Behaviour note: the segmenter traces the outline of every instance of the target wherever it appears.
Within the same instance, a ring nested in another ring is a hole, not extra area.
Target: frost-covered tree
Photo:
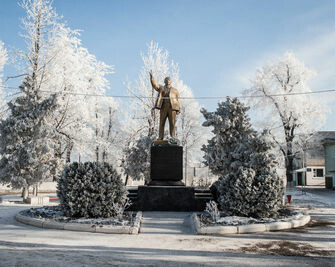
[[[150,80],[149,72],[152,70],[155,79],[158,84],[163,84],[165,77],[170,77],[172,81],[173,86],[177,88],[181,97],[180,101],[182,110],[177,117],[176,126],[176,134],[183,144],[188,141],[191,145],[202,136],[203,132],[199,131],[201,128],[201,120],[200,107],[197,101],[193,97],[192,89],[183,82],[179,76],[179,65],[169,58],[169,52],[161,47],[156,43],[152,41],[148,47],[147,54],[142,54],[143,65],[139,77],[134,86],[128,83],[128,89],[134,99],[130,106],[134,107],[133,111],[130,115],[132,119],[130,122],[131,131],[137,135],[146,135],[151,136],[158,133],[159,119],[159,110],[155,109],[155,105],[157,96],[157,92],[152,87]]]
[[[130,132],[132,136],[136,136],[145,135],[149,136],[158,135],[159,119],[159,110],[155,109],[157,93],[152,87],[150,80],[149,73],[152,70],[154,78],[158,84],[163,84],[165,77],[170,76],[172,80],[173,85],[175,84],[177,73],[177,66],[174,62],[169,60],[169,55],[168,51],[162,48],[156,43],[152,41],[148,47],[148,51],[147,54],[142,54],[141,56],[143,64],[139,77],[134,86],[128,82],[127,87],[131,95],[135,97],[133,102],[129,106],[133,108],[131,115],[130,127]]]
[[[231,164],[232,152],[241,142],[241,141],[245,136],[250,135],[254,136],[255,132],[251,127],[250,120],[246,113],[249,108],[241,104],[237,98],[231,99],[227,97],[227,101],[218,103],[218,109],[214,112],[208,112],[204,107],[201,111],[205,119],[203,126],[208,127],[213,127],[212,132],[214,136],[209,140],[207,145],[203,145],[202,149],[205,153],[205,165],[209,167],[213,174],[220,175],[225,175],[235,170],[235,166]]]
[[[23,32],[21,35],[24,38],[27,45],[26,51],[21,53],[23,57],[24,61],[22,68],[23,75],[29,74],[31,76],[32,90],[36,90],[41,89],[41,86],[46,83],[46,68],[54,56],[49,53],[49,50],[51,46],[51,38],[57,30],[58,26],[58,22],[61,18],[53,9],[50,1],[46,0],[24,0],[19,4],[26,11],[26,17],[21,20]]]
[[[27,117],[32,116],[31,119],[39,119],[47,124],[45,120],[49,118],[50,113],[55,110],[54,101],[54,96],[49,95],[43,96],[41,89],[43,84],[47,83],[46,76],[47,66],[53,57],[47,53],[50,46],[50,38],[54,33],[57,27],[57,22],[60,17],[53,11],[50,1],[44,0],[24,0],[19,4],[26,10],[26,16],[22,21],[22,27],[24,31],[21,35],[24,37],[27,46],[25,51],[19,53],[21,57],[19,68],[21,73],[13,77],[26,77],[19,92],[24,95],[13,99],[9,102],[10,110],[12,105],[13,107],[8,118],[9,120],[16,116],[15,110],[19,109],[20,105],[28,114],[30,110],[34,115],[25,114]],[[18,179],[14,175],[12,184],[14,188],[23,187],[24,191],[28,192],[26,187],[32,184],[37,185],[37,181],[42,179],[40,173],[42,168],[46,175],[56,175],[62,167],[56,164],[61,163],[55,159],[55,155],[51,153],[45,148],[47,147],[41,146],[42,152],[37,148],[27,148],[27,151],[20,155],[29,154],[31,150],[32,156],[26,156],[33,164],[33,160],[28,157],[34,157],[34,153],[40,153],[42,158],[41,168],[37,169],[36,177],[31,181],[27,178],[22,179],[25,181],[15,181]],[[36,129],[30,125],[21,124],[25,127],[31,126],[32,130],[22,134],[28,134],[27,140],[38,140],[42,139],[47,135],[44,129]],[[45,164],[42,154],[48,152],[49,164]],[[41,118],[38,118],[38,110],[40,104],[42,109]],[[6,162],[6,149],[4,148],[2,156]],[[24,177],[35,174],[29,174],[24,170]],[[17,171],[21,171],[20,166],[16,166]],[[19,129],[17,135],[21,134],[22,129]],[[49,124],[50,132],[53,128]],[[27,100],[27,104],[22,102]],[[47,107],[48,102],[51,107]],[[41,137],[36,135],[41,133]],[[36,141],[36,145],[40,144]],[[45,169],[49,166],[49,170]],[[14,153],[21,153],[19,151]]]
[[[118,106],[112,97],[97,97],[100,95],[104,95],[109,86],[106,76],[113,72],[113,67],[106,64],[96,59],[94,55],[90,54],[86,48],[82,47],[78,31],[74,31],[60,24],[52,39],[53,46],[49,48],[49,53],[55,56],[48,66],[48,86],[55,89],[59,94],[59,107],[53,117],[54,122],[61,137],[58,150],[60,155],[70,161],[72,152],[79,153],[84,157],[99,161],[106,161],[108,157],[113,159],[115,155],[115,147],[119,142],[115,131],[120,128],[116,111]],[[113,154],[108,153],[113,150]]]
[[[276,173],[277,163],[274,156],[271,151],[273,145],[269,140],[269,136],[266,131],[259,135],[251,126],[250,120],[246,113],[248,109],[236,98],[232,99],[228,98],[224,103],[220,102],[215,112],[208,112],[204,109],[201,110],[205,118],[204,126],[209,127],[213,127],[214,136],[203,149],[206,153],[205,158],[205,164],[209,166],[213,173],[220,175],[219,179],[212,187],[213,192],[222,210],[231,215],[262,217],[276,216],[278,210],[281,206],[283,194],[283,182]]]
[[[294,143],[298,134],[308,134],[323,124],[325,117],[325,106],[320,104],[310,95],[298,93],[307,93],[311,91],[306,82],[313,76],[314,72],[308,68],[292,53],[286,53],[281,59],[276,62],[272,62],[257,70],[256,75],[252,82],[252,87],[244,92],[245,95],[252,96],[258,96],[249,98],[248,104],[262,111],[262,126],[271,129],[271,133],[285,160],[286,173],[287,181],[292,181],[292,177],[294,154]]]
[[[152,143],[158,137],[154,135],[150,137],[148,136],[141,136],[133,143],[129,143],[125,148],[124,153],[126,157],[123,160],[121,166],[126,176],[127,177],[131,177],[132,179],[137,181],[144,180],[146,185],[150,180],[150,150]]]
[[[7,51],[4,46],[4,44],[1,40],[0,43],[0,118],[3,117],[4,113],[5,106],[6,106],[4,102],[5,102],[5,99],[4,86],[2,82],[3,73],[4,67],[8,59],[8,56]]]
[[[202,116],[200,111],[201,109],[200,105],[196,99],[195,99],[191,88],[184,84],[182,80],[178,79],[175,87],[178,88],[181,98],[180,100],[181,106],[180,114],[177,116],[176,127],[176,137],[180,140],[181,144],[185,149],[184,152],[185,156],[184,163],[189,164],[195,163],[201,161],[203,155],[201,151],[201,146],[209,139],[210,135],[206,128],[202,127]]]
[[[207,134],[206,130],[201,125],[201,116],[199,103],[193,97],[192,89],[186,85],[179,77],[179,67],[174,61],[170,59],[168,50],[162,48],[156,43],[152,41],[148,47],[147,54],[142,54],[143,65],[138,79],[133,87],[128,83],[128,89],[131,95],[135,97],[130,106],[134,109],[130,112],[128,120],[129,140],[128,144],[135,140],[135,142],[142,143],[143,136],[148,136],[151,138],[158,135],[159,121],[159,110],[155,109],[157,93],[152,87],[150,80],[149,72],[152,70],[154,78],[158,84],[163,84],[166,76],[171,78],[173,87],[177,88],[180,96],[181,110],[176,119],[176,137],[181,141],[181,145],[188,148],[188,161],[195,161],[199,158],[201,144],[206,140]],[[125,149],[126,153],[138,150]],[[125,158],[129,156],[125,154]],[[136,171],[137,166],[134,166]]]
[[[23,36],[27,44],[27,51],[21,53],[25,63],[20,68],[22,74],[32,73],[33,83],[33,89],[39,89],[43,97],[47,98],[54,92],[58,92],[58,106],[50,118],[52,124],[56,126],[57,134],[55,157],[69,162],[73,153],[81,154],[82,157],[100,160],[106,160],[109,151],[114,149],[114,153],[110,154],[109,158],[116,156],[115,149],[115,139],[114,129],[118,125],[116,113],[117,105],[113,98],[94,97],[94,95],[105,95],[109,83],[105,76],[113,72],[112,67],[98,60],[83,47],[79,38],[79,31],[69,29],[52,7],[52,2],[47,0],[23,0],[20,5],[25,9],[26,17],[22,20]],[[114,130],[108,132],[107,127]],[[60,166],[59,171],[63,168]],[[106,124],[114,126],[106,126]],[[97,158],[97,150],[99,155]]]
[[[19,189],[24,188],[24,197],[26,198],[28,194],[28,187],[35,186],[40,182],[55,174],[57,170],[58,163],[54,156],[54,127],[48,123],[48,118],[52,112],[56,107],[56,99],[55,94],[43,100],[37,90],[33,90],[33,80],[31,76],[27,76],[20,88],[22,95],[17,97],[8,103],[8,106],[10,111],[9,116],[5,119],[0,121],[0,152],[2,156],[0,163],[0,182],[4,184],[9,184],[15,189]]]
[[[35,95],[37,99],[36,105],[46,99],[46,103],[55,97],[50,94],[43,94],[42,92],[47,86],[48,90],[53,90],[49,86],[47,77],[48,67],[55,56],[50,54],[49,50],[52,45],[51,40],[58,28],[60,17],[53,9],[50,1],[46,0],[24,0],[19,4],[25,11],[26,17],[21,20],[23,32],[21,35],[25,40],[27,50],[19,52],[20,59],[19,64],[16,65],[20,71],[20,74],[12,77],[19,77],[24,76],[26,80],[23,82],[23,86],[20,87],[20,91],[24,93],[24,97],[20,99],[20,105],[25,105],[22,101],[31,101],[32,97],[25,97],[28,90],[30,95]],[[49,153],[50,165],[51,170],[48,173],[55,176],[60,173],[62,166],[61,161],[57,160],[55,154]],[[49,115],[42,119],[50,119],[52,114],[57,108],[50,108]],[[35,135],[32,139],[38,139]],[[27,102],[28,106],[33,104]],[[58,166],[54,165],[58,163],[60,164]],[[47,168],[45,164],[43,168]],[[26,90],[23,88],[30,88]],[[51,135],[54,137],[57,135]],[[31,109],[34,110],[33,106]],[[54,127],[51,128],[53,131]]]
[[[2,73],[4,69],[4,67],[8,59],[8,56],[7,51],[4,46],[4,44],[1,40],[0,42],[0,82],[2,82],[2,78],[3,74]]]

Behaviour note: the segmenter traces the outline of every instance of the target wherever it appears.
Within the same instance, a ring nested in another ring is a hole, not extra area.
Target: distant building
[[[301,148],[301,151],[296,158],[295,163],[295,170],[293,174],[293,183],[296,185],[325,185],[325,175],[331,173],[335,174],[335,131],[320,131],[315,134],[309,139],[307,140]],[[328,140],[333,140],[333,144],[331,141]]]
[[[323,144],[325,153],[325,171],[327,176],[332,176],[332,186],[334,189],[335,185],[335,138],[327,138],[323,140]]]
[[[321,166],[307,166],[307,167],[295,170],[294,172],[293,179],[295,185],[305,185],[309,186],[314,185],[325,185],[325,167]]]

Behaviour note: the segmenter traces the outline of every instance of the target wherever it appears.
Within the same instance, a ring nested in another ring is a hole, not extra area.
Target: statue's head
[[[171,87],[172,81],[171,83],[171,78],[170,77],[166,77],[164,81],[165,85],[165,86],[170,87]]]

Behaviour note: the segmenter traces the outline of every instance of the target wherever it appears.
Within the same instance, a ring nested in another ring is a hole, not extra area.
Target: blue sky
[[[152,39],[169,51],[171,58],[180,64],[181,79],[192,88],[195,96],[238,96],[244,88],[248,87],[256,69],[270,60],[275,60],[286,51],[292,51],[309,67],[317,71],[318,75],[311,81],[310,86],[313,91],[335,88],[335,1],[316,0],[269,0],[265,1],[257,0],[230,1],[218,0],[158,0],[154,1],[148,0],[54,0],[54,6],[58,13],[62,15],[72,29],[82,29],[81,38],[84,46],[100,60],[114,66],[116,72],[109,77],[111,84],[111,94],[123,95],[127,94],[124,82],[127,76],[131,82],[136,79],[142,65],[140,56],[140,52],[146,52],[146,46]],[[20,17],[24,17],[24,13],[15,0],[0,0],[0,39],[8,46],[23,48],[25,43],[17,34],[20,30]],[[322,130],[335,130],[335,121],[333,114],[328,114],[327,124]],[[335,102],[335,93],[319,95],[332,107]],[[216,106],[216,100],[199,102],[212,111]],[[9,67],[4,75],[11,75],[13,71]]]

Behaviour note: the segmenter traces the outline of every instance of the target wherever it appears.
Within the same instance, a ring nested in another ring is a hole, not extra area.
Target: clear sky
[[[62,15],[72,29],[82,29],[81,38],[84,46],[100,60],[114,66],[116,72],[109,77],[112,89],[108,94],[127,95],[126,89],[123,83],[128,75],[130,82],[136,79],[142,65],[140,54],[146,51],[146,46],[152,39],[168,50],[172,59],[180,64],[181,79],[192,88],[195,96],[238,96],[244,88],[250,86],[249,80],[253,77],[256,69],[271,60],[276,60],[286,51],[292,51],[309,67],[317,71],[318,75],[311,81],[310,86],[313,91],[329,89],[335,89],[335,0],[236,0],[232,1],[216,0],[66,0],[55,0],[53,4],[58,14]],[[16,0],[0,0],[0,39],[8,46],[23,48],[25,43],[18,35],[20,28],[20,18],[25,16],[23,9],[18,6]],[[326,101],[335,112],[335,92],[318,96]],[[328,114],[327,124],[323,130],[335,130],[334,114]],[[199,102],[210,110],[216,108],[216,100]],[[11,69],[7,69],[6,75],[10,75]]]

